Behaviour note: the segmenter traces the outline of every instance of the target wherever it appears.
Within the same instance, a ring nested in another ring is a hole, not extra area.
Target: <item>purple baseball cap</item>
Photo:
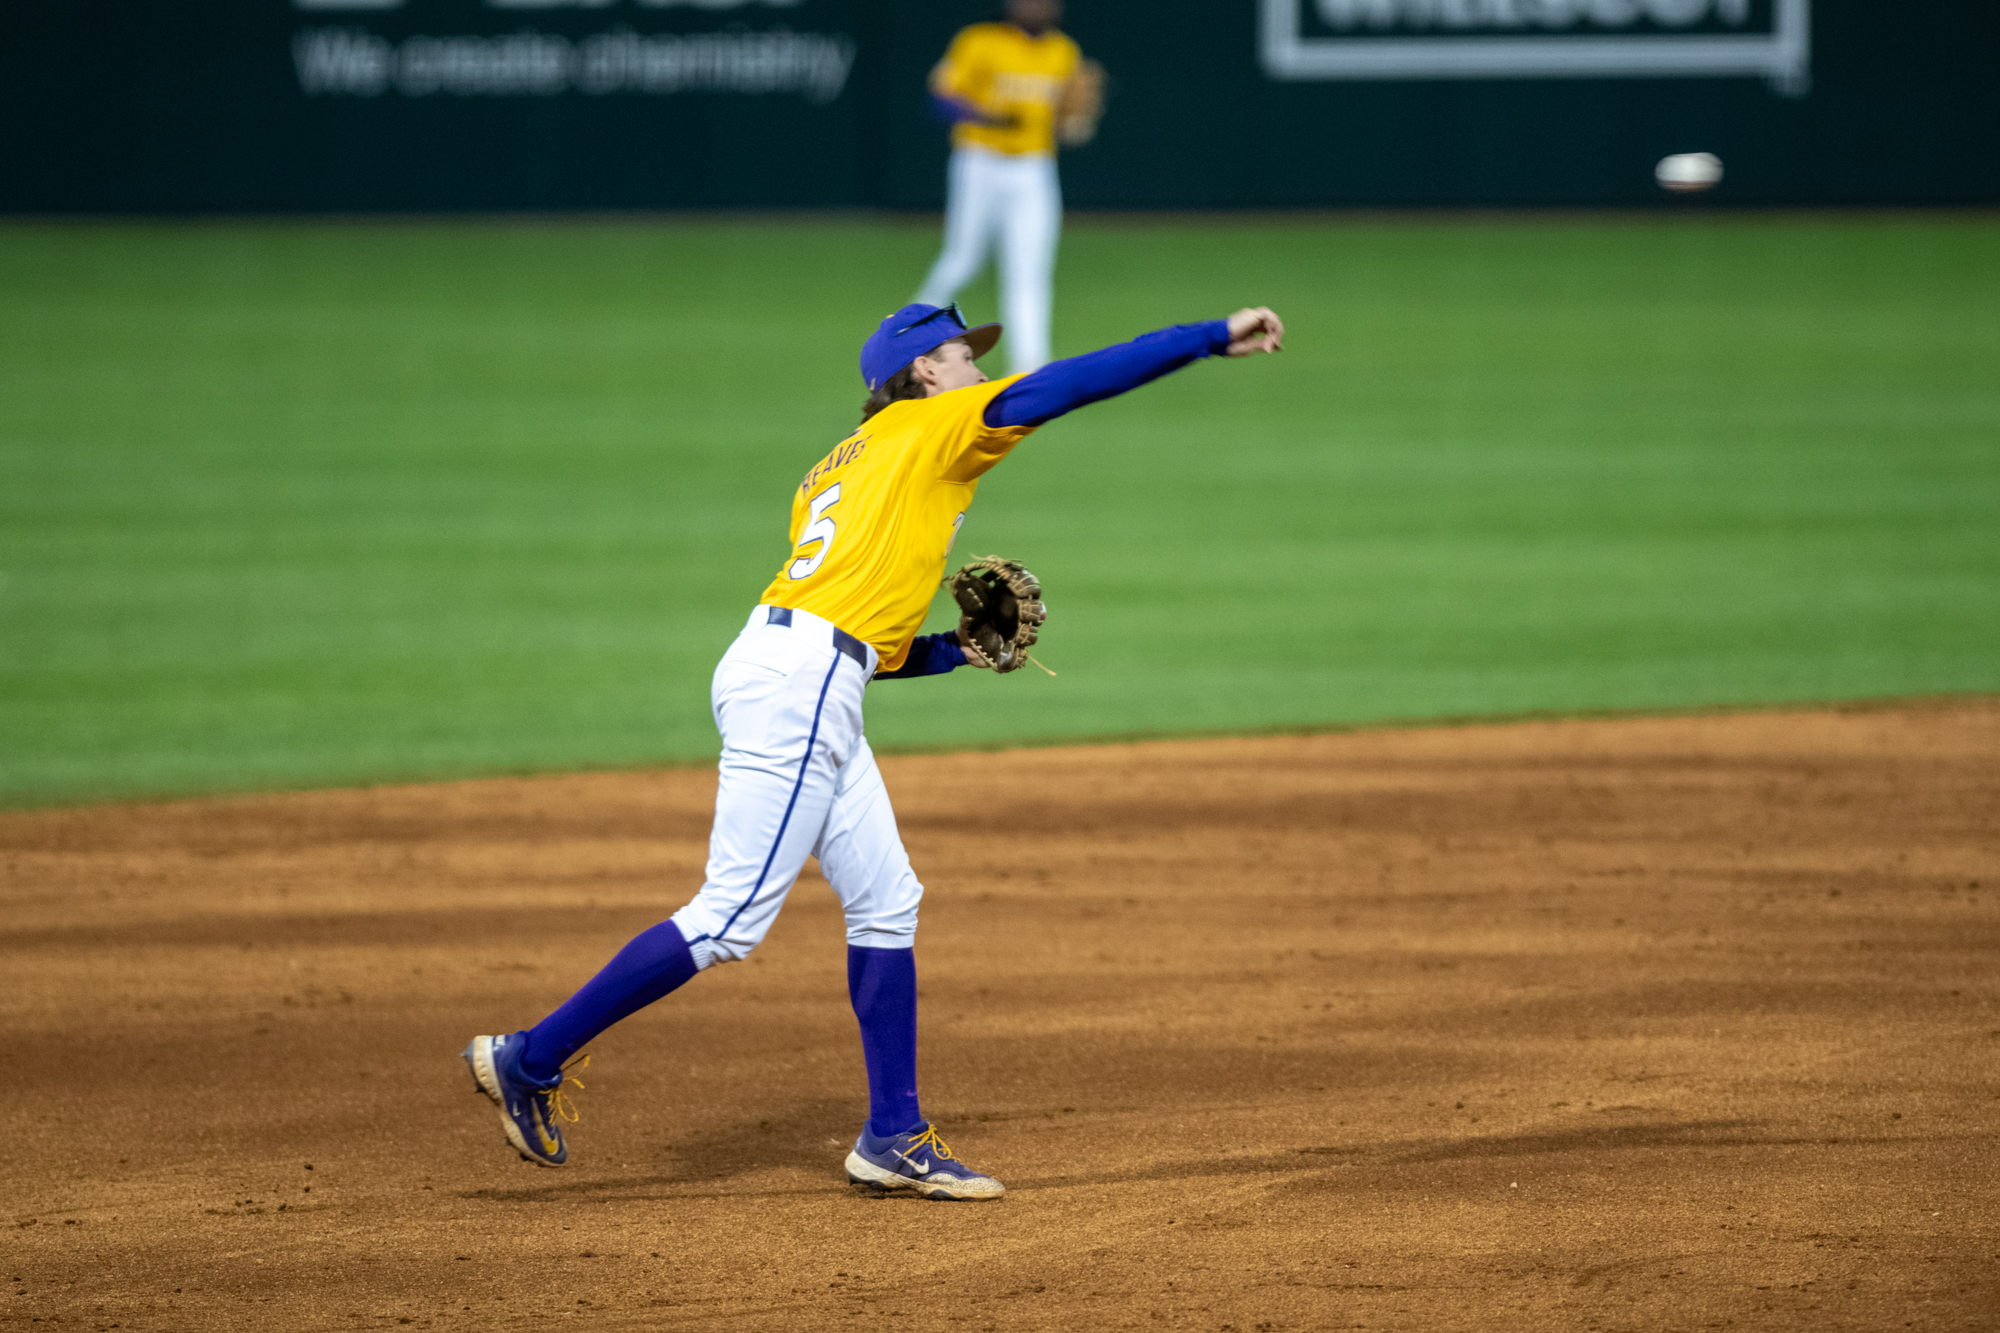
[[[941,307],[918,303],[907,305],[882,321],[876,332],[864,344],[860,358],[861,374],[870,392],[917,359],[947,342],[962,338],[970,345],[974,358],[982,356],[998,342],[1003,327],[995,322],[968,329],[956,302]]]

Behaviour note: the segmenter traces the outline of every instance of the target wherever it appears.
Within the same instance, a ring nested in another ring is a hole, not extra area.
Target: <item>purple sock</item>
[[[848,970],[850,998],[860,1026],[870,1091],[871,1111],[868,1131],[879,1137],[892,1137],[915,1128],[923,1122],[916,1090],[916,976],[912,949],[886,949],[849,945]]]
[[[529,1077],[544,1081],[554,1077],[573,1055],[599,1033],[684,984],[699,971],[686,941],[671,919],[649,929],[632,939],[605,967],[568,1000],[528,1032],[527,1050],[520,1066]]]

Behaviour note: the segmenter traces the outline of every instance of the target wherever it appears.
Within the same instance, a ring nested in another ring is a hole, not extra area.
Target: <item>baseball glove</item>
[[[1103,111],[1105,84],[1105,72],[1101,64],[1092,59],[1081,62],[1061,91],[1056,114],[1058,136],[1064,145],[1074,147],[1088,143],[1094,136]]]
[[[997,674],[1019,669],[1030,659],[1027,650],[1036,642],[1039,629],[1048,616],[1038,580],[1018,562],[990,555],[975,559],[952,576],[948,585],[961,610],[959,629],[964,639],[977,648]]]

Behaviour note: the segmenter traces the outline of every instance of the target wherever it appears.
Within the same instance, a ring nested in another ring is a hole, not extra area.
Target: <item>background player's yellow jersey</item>
[[[1053,154],[1056,110],[1064,86],[1076,72],[1082,54],[1070,37],[1052,29],[1036,37],[1009,23],[980,23],[961,29],[933,76],[938,89],[995,116],[1012,116],[1014,124],[1004,127],[959,122],[952,134],[956,146],[978,145],[1006,154]]]
[[[990,428],[982,419],[986,406],[1018,375],[921,399],[898,401],[879,411],[809,471],[795,494],[791,523],[793,552],[760,599],[765,604],[811,612],[875,647],[884,672],[901,666],[942,579],[947,556],[982,476],[1035,427]]]

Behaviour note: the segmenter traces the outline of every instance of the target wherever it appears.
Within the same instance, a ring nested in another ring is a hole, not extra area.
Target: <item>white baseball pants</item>
[[[723,740],[716,811],[704,886],[673,918],[700,967],[744,959],[769,931],[808,856],[815,856],[845,910],[848,943],[876,948],[912,948],[922,887],[912,871],[879,770],[863,734],[863,693],[878,663],[875,651],[806,611],[777,612],[759,605],[716,669],[711,690],[714,715]]]
[[[980,273],[997,236],[999,244],[1002,317],[1012,373],[1035,370],[1049,360],[1053,273],[1061,222],[1061,197],[1055,157],[1043,154],[1005,154],[970,146],[955,149],[950,160],[944,247],[915,300],[943,306]]]

